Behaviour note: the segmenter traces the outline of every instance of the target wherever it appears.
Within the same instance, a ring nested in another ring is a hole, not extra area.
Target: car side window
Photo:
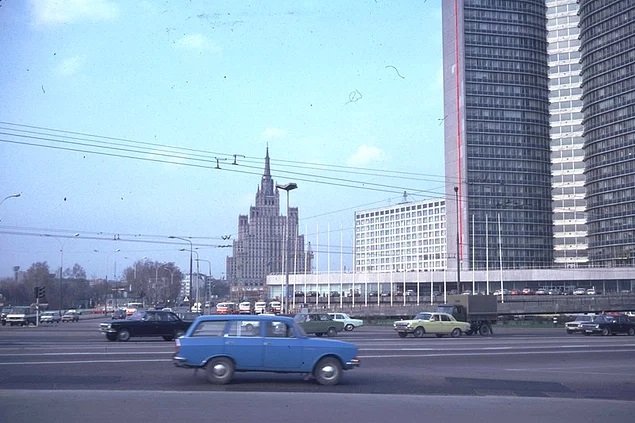
[[[226,321],[204,321],[200,322],[194,331],[191,336],[194,337],[219,337],[223,336],[224,330],[226,325]]]
[[[272,322],[267,322],[267,326],[266,337],[278,337],[282,338],[289,337],[294,337],[291,329],[286,323],[274,321]]]
[[[253,337],[260,336],[260,322],[254,321],[231,321],[229,327],[228,331],[227,336],[232,337]]]
[[[449,317],[444,315],[441,315],[441,320],[444,321],[451,321]]]

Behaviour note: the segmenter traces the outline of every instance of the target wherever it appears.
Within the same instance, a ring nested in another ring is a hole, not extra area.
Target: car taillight
[[[176,338],[175,341],[175,353],[179,354],[178,353],[180,348],[180,342],[179,338]]]

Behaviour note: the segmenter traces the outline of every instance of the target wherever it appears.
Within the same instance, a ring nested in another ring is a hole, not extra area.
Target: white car
[[[567,334],[582,333],[583,329],[582,328],[582,323],[592,322],[595,316],[596,315],[577,315],[575,320],[565,323],[566,332]]]
[[[351,318],[350,316],[345,313],[341,313],[328,313],[334,321],[338,321],[344,323],[344,331],[351,331],[358,327],[363,326],[363,320]]]

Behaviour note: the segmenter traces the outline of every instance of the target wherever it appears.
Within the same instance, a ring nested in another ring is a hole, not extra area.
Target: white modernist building
[[[406,202],[391,206],[355,212],[354,268],[356,273],[393,272],[428,271],[446,269],[446,215],[444,198],[411,202]]]

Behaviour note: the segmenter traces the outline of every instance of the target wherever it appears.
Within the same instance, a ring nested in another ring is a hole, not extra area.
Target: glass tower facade
[[[582,89],[585,163],[589,262],[594,266],[635,266],[635,1],[595,0],[579,0]]]
[[[549,118],[548,59],[545,0],[510,1],[506,0],[447,0],[442,2],[443,22],[445,142],[448,268],[456,268],[456,253],[460,258],[461,268],[527,268],[552,266],[553,250]],[[450,242],[456,235],[458,243]]]

